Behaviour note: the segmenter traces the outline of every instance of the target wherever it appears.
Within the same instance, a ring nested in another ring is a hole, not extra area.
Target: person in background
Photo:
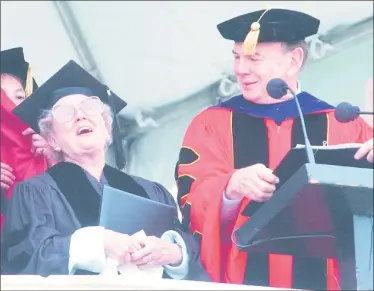
[[[17,184],[8,205],[7,218],[4,225],[4,239],[2,243],[2,265],[6,274],[32,274],[44,276],[60,274],[85,274],[102,273],[105,269],[108,258],[119,263],[133,263],[143,268],[162,265],[169,276],[175,279],[191,278],[195,271],[200,278],[199,244],[191,234],[180,231],[176,204],[171,194],[162,185],[137,177],[131,176],[105,164],[105,152],[113,137],[120,132],[115,132],[115,121],[112,116],[124,108],[126,103],[74,62],[70,61],[13,111],[14,113],[47,141],[60,162],[41,174]],[[170,205],[175,208],[174,229],[166,232],[161,238],[152,237],[140,238],[119,233],[98,226],[102,186],[107,185],[147,199]],[[116,156],[116,165],[124,165],[123,161],[117,161],[120,156]]]
[[[360,118],[348,123],[339,123],[334,116],[334,107],[304,91],[298,81],[300,72],[307,60],[308,48],[305,38],[317,33],[321,21],[311,16],[300,12],[283,9],[266,9],[242,15],[219,24],[218,29],[223,38],[234,42],[232,51],[234,70],[242,94],[218,105],[204,110],[193,119],[185,134],[176,168],[176,178],[178,186],[178,201],[183,216],[182,225],[200,239],[202,264],[214,282],[219,282],[288,288],[295,288],[313,290],[336,290],[339,286],[339,276],[337,262],[329,259],[295,257],[283,255],[242,252],[231,240],[231,233],[249,219],[241,213],[251,201],[264,202],[271,198],[280,179],[272,173],[291,148],[299,144],[305,144],[297,108],[291,94],[287,93],[280,99],[274,99],[267,93],[267,83],[274,78],[282,78],[297,95],[303,112],[311,145],[333,145],[345,143],[363,143],[362,147],[356,152],[355,159],[367,158],[371,163],[373,159],[373,130]]]
[[[371,112],[373,112],[373,97],[373,78],[371,78],[367,81],[366,86],[366,106],[365,110]],[[363,117],[368,124],[372,127],[373,127],[373,115],[365,115],[367,116],[363,116]]]
[[[47,161],[44,157],[44,155],[48,156],[49,150],[44,140],[38,135],[27,136],[30,131],[27,125],[12,113],[12,110],[18,105],[37,88],[37,84],[32,76],[30,64],[24,60],[23,49],[19,47],[7,50],[1,51],[1,154],[1,194],[2,204],[1,225],[3,225],[3,212],[6,207],[7,201],[11,195],[15,183],[44,172],[47,168]]]

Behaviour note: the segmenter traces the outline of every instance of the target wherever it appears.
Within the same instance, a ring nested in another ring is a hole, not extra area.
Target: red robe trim
[[[15,105],[9,98],[3,90],[1,90],[1,161],[7,164],[13,169],[13,173],[16,178],[15,182],[11,188],[5,193],[5,198],[9,199],[16,183],[32,177],[41,173],[47,169],[47,163],[45,158],[35,158],[31,152],[31,139],[22,135],[22,132],[29,127],[11,112],[15,107]],[[4,218],[3,214],[1,214],[1,229],[3,224]]]
[[[183,147],[194,151],[197,158],[191,162],[191,154],[187,159],[188,153],[180,154],[177,171],[179,189],[185,189],[177,194],[183,217],[190,229],[201,241],[201,259],[204,267],[214,282],[222,282],[239,284],[243,283],[247,259],[247,253],[239,251],[237,247],[231,243],[231,234],[234,229],[241,226],[248,218],[239,214],[235,222],[222,228],[220,221],[220,213],[223,193],[234,170],[234,163],[232,121],[232,110],[224,108],[209,108],[194,118],[185,135],[183,142]],[[321,112],[326,114],[328,123],[326,144],[330,145],[355,142],[362,143],[373,137],[373,130],[361,118],[349,123],[339,123],[331,110]],[[294,119],[286,119],[279,127],[272,119],[264,119],[268,131],[269,153],[269,168],[274,169],[284,157],[291,148],[291,130]],[[292,256],[274,254],[269,256],[269,285],[273,287],[292,288]],[[327,263],[327,282],[328,290],[339,290],[339,278],[337,261],[329,259]],[[180,177],[191,177],[187,186],[183,186],[183,181]],[[246,198],[241,205],[241,212],[250,201]]]

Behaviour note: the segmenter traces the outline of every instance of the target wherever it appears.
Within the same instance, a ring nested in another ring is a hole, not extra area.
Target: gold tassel
[[[28,67],[26,79],[25,89],[26,97],[30,96],[33,92],[33,84],[32,69],[30,64]]]
[[[255,54],[255,50],[257,45],[260,32],[260,21],[265,14],[265,13],[271,9],[268,5],[265,9],[265,10],[258,20],[259,21],[251,23],[251,28],[244,41],[244,54],[247,55],[253,55]]]

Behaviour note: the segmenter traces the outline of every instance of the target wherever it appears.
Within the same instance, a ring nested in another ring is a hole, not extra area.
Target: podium
[[[235,242],[242,251],[292,255],[315,258],[334,258],[339,261],[340,279],[341,290],[373,290],[373,172],[372,165],[365,160],[357,161],[353,159],[354,150],[336,151],[326,151],[321,153],[315,164],[305,163],[306,155],[299,149],[294,149],[283,160],[275,172],[280,179],[280,185],[272,198],[264,203],[251,202],[242,214],[252,217],[242,227],[235,231]],[[349,166],[338,165],[342,160],[345,164],[350,159]],[[343,155],[345,159],[341,159],[338,155]]]

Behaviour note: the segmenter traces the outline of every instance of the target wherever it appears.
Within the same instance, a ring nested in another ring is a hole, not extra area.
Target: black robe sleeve
[[[2,235],[1,259],[2,263],[2,274],[37,274],[43,276],[47,276],[51,274],[68,274],[68,266],[70,242],[71,235],[66,235],[73,232],[67,224],[65,228],[67,231],[65,235],[57,230],[56,224],[68,223],[69,219],[63,221],[62,217],[55,217],[59,214],[62,214],[59,203],[59,199],[51,199],[54,189],[47,184],[41,182],[35,179],[31,179],[17,185],[8,204],[5,223]]]
[[[182,237],[186,245],[190,261],[189,264],[189,272],[185,280],[203,281],[212,282],[209,276],[204,269],[201,262],[200,257],[200,245],[196,238],[194,237],[192,233],[183,230],[180,221],[178,217],[177,205],[173,197],[169,191],[165,187],[160,184],[153,182],[137,177],[133,177],[146,191],[150,199],[162,203],[175,207],[175,226],[173,230],[179,233]]]

